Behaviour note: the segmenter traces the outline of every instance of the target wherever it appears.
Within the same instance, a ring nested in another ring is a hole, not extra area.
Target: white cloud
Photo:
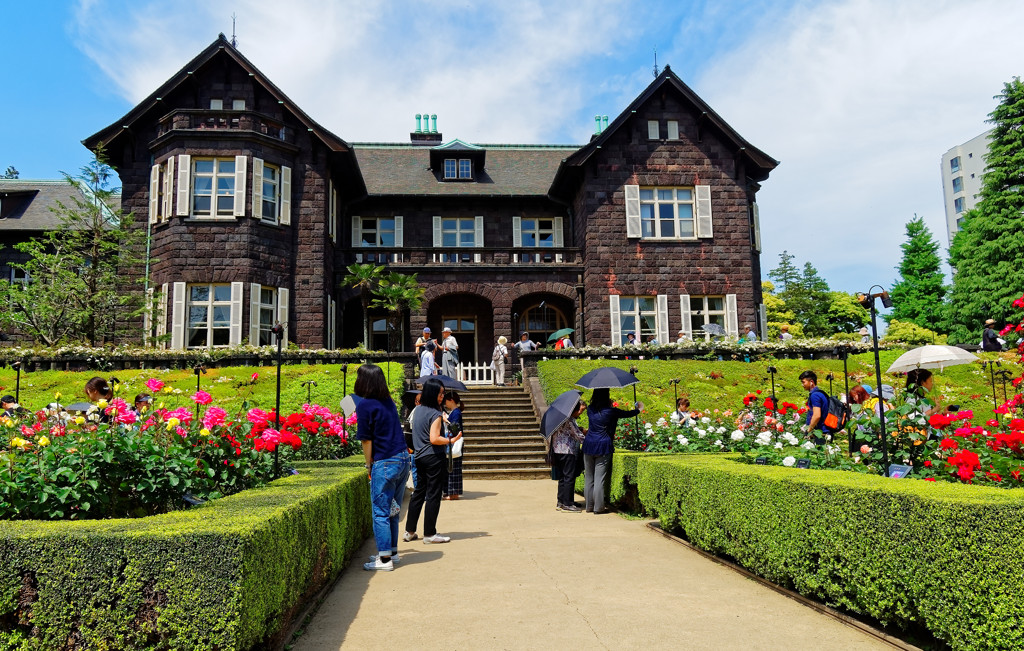
[[[939,164],[942,153],[988,129],[984,119],[996,104],[992,98],[1013,75],[1020,73],[1024,42],[1009,32],[1024,19],[1024,5],[1011,1],[985,0],[970,2],[919,0],[894,3],[884,0],[850,0],[798,6],[787,14],[768,16],[741,48],[733,50],[703,70],[695,89],[746,138],[782,162],[759,194],[766,271],[778,264],[777,254],[786,248],[801,261],[811,261],[835,288],[850,291],[875,283],[889,284],[895,276],[906,221],[915,213],[922,214],[945,250],[946,242]]]

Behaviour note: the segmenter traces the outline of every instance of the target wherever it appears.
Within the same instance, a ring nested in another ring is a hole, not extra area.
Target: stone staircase
[[[550,467],[545,462],[545,449],[543,440],[539,434],[540,419],[535,411],[530,395],[521,387],[472,387],[467,391],[459,392],[464,404],[463,426],[465,434],[464,477],[468,479],[541,479],[550,477]]]

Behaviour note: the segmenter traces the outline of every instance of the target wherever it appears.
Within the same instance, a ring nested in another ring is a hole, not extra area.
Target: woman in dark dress
[[[417,470],[417,485],[410,502],[405,534],[405,541],[414,540],[417,536],[416,531],[421,510],[424,510],[424,544],[448,543],[451,538],[437,534],[436,523],[439,512],[442,491],[447,482],[447,447],[461,438],[461,434],[445,436],[444,418],[441,410],[445,397],[445,390],[440,380],[430,377],[424,382],[421,393],[421,403],[413,415],[412,434],[414,449],[414,460]]]
[[[464,406],[457,392],[453,390],[447,390],[445,398],[444,406],[448,413],[448,431],[450,436],[463,433],[462,413]],[[443,500],[458,500],[463,492],[463,457],[459,456],[452,459],[452,466],[448,476],[448,480],[443,492]]]
[[[612,454],[614,450],[614,437],[619,419],[632,417],[640,413],[641,404],[638,402],[635,409],[627,411],[612,406],[608,388],[594,390],[590,404],[587,408],[588,420],[588,431],[581,447],[584,455],[585,485],[586,512],[602,513],[606,511],[607,482],[610,476]]]

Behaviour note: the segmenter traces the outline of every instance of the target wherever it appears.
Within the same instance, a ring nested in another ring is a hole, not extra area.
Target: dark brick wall
[[[756,304],[760,299],[758,255],[752,251],[747,183],[733,148],[710,129],[699,130],[696,116],[668,91],[644,104],[596,153],[585,167],[585,178],[572,204],[577,217],[576,238],[583,243],[586,326],[588,344],[608,343],[610,332],[608,295],[669,295],[669,331],[672,341],[680,325],[679,294],[706,295],[737,294],[738,322],[756,322]],[[714,239],[680,242],[660,242],[626,238],[624,188],[626,184],[674,186],[711,185]],[[662,139],[648,140],[648,120],[660,120]],[[680,125],[680,140],[667,140],[667,120],[677,120]]]

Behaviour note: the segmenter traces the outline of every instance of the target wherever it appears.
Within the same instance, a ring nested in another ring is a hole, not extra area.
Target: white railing
[[[493,383],[493,372],[489,362],[481,364],[460,363],[457,368],[458,379],[467,385],[481,385]]]

